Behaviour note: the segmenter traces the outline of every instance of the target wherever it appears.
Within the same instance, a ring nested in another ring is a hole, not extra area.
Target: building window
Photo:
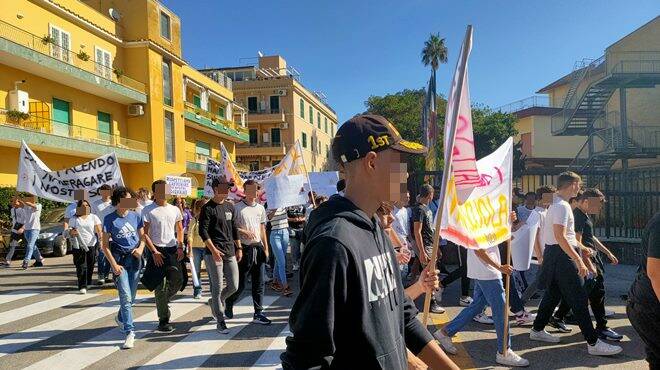
[[[279,146],[281,142],[281,136],[280,129],[278,128],[272,128],[271,131],[271,141],[274,147],[275,146]]]
[[[54,41],[50,45],[51,56],[55,58],[63,61],[68,63],[71,62],[70,56],[71,42],[71,37],[69,33],[61,29],[51,25],[50,28],[50,35]]]
[[[310,104],[309,109],[309,118],[310,124],[314,125],[313,108]]]
[[[249,129],[249,142],[251,145],[255,145],[258,144],[258,130],[256,129]]]
[[[175,139],[174,118],[173,113],[169,111],[165,111],[164,116],[165,152],[165,160],[168,162],[175,162]]]
[[[161,11],[160,16],[160,33],[162,37],[168,40],[171,40],[171,21],[169,15]]]
[[[259,169],[259,161],[253,161],[249,163],[249,167],[250,171],[258,171]]]
[[[198,141],[197,140],[195,150],[196,148],[196,154],[199,156],[210,157],[211,155],[211,151],[210,144],[202,141]]]
[[[307,134],[303,132],[302,135],[302,144],[303,148],[307,148]]]
[[[95,68],[96,74],[108,80],[112,80],[112,60],[111,53],[107,51],[97,47],[95,47]]]
[[[321,119],[320,112],[317,112],[317,125],[318,129],[321,129]]]
[[[258,106],[257,97],[248,97],[247,102],[248,100],[248,109],[249,113],[256,113],[258,109]]]
[[[201,99],[199,95],[194,94],[193,97],[193,105],[198,108],[201,109]]]
[[[112,133],[112,123],[111,114],[99,111],[97,113],[97,117],[98,137],[103,140],[110,141]]]
[[[300,99],[300,116],[303,120],[305,118],[304,101],[303,99]]]
[[[327,117],[324,117],[324,131],[327,135],[328,133],[328,122]]]
[[[168,60],[163,59],[162,65],[163,83],[163,90],[164,104],[171,106],[173,105],[172,90],[172,81],[171,62],[167,61]]]
[[[335,135],[335,127],[334,123],[331,122],[331,132],[333,138]]]
[[[218,114],[221,118],[225,119],[226,117],[226,115],[225,108],[221,106],[221,107],[218,108]]]
[[[280,97],[278,96],[270,96],[270,113],[272,114],[276,113],[280,113]]]

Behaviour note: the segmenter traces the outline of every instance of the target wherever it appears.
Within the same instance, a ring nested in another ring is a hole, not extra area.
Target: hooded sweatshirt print
[[[292,309],[289,320],[292,336],[287,338],[287,351],[281,355],[284,369],[407,369],[406,346],[417,355],[433,338],[416,317],[417,311],[413,303],[404,293],[393,247],[376,220],[366,214],[345,197],[334,196],[313,211],[304,231],[303,238],[306,246],[301,260],[300,277],[300,292]]]

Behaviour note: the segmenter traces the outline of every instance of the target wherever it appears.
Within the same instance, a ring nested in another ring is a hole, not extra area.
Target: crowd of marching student
[[[193,280],[193,298],[202,299],[202,260],[208,275],[210,296],[207,300],[219,334],[230,333],[225,320],[233,318],[233,308],[250,279],[254,310],[253,323],[267,325],[271,322],[264,313],[263,298],[266,283],[273,290],[288,298],[294,293],[287,281],[298,268],[302,247],[302,231],[312,208],[328,199],[310,192],[305,205],[269,210],[257,201],[258,184],[251,180],[244,182],[244,198],[235,202],[229,199],[229,191],[234,183],[217,178],[212,185],[214,197],[195,199],[190,208],[180,196],[168,200],[165,181],[159,180],[152,184],[151,189],[141,188],[136,192],[128,188],[104,185],[99,188],[100,199],[92,202],[83,194],[77,195],[78,200],[68,205],[64,215],[63,235],[71,247],[76,271],[78,291],[84,295],[93,283],[93,273],[96,266],[98,277],[95,284],[101,286],[113,280],[119,295],[119,311],[116,317],[117,326],[126,336],[123,348],[133,348],[135,339],[132,308],[139,283],[154,293],[159,322],[157,330],[163,332],[173,332],[168,302],[187,285],[189,275],[185,262],[189,261],[196,276]],[[41,207],[35,197],[21,198],[17,196],[12,199],[11,212],[13,226],[10,249],[4,265],[9,266],[16,247],[22,238],[27,243],[22,268],[27,269],[32,258],[37,259],[33,267],[43,266],[43,259],[36,244]],[[290,245],[292,260],[287,265],[287,253]]]

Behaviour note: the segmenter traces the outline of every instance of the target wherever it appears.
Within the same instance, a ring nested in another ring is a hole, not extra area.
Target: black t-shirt
[[[643,253],[636,280],[632,285],[629,294],[629,299],[650,312],[658,312],[660,309],[660,304],[647,274],[646,266],[648,257],[655,258],[660,258],[660,212],[657,212],[649,222],[643,232],[641,245]]]
[[[594,237],[593,232],[593,223],[590,217],[578,208],[573,209],[574,217],[575,233],[582,233],[582,244],[593,249],[595,249]]]
[[[287,212],[288,218],[298,218],[303,217],[304,219],[305,213],[305,208],[302,206],[293,206],[287,208]],[[289,221],[289,227],[293,229],[302,229],[304,226],[305,222],[303,221],[297,222]]]
[[[643,232],[641,244],[643,252],[643,258],[640,269],[646,272],[647,257],[656,258],[660,258],[660,212],[657,212],[649,222]]]
[[[204,205],[200,213],[199,226],[199,233],[201,238],[205,241],[211,239],[215,247],[219,249],[225,256],[230,257],[235,255],[235,246],[234,241],[239,239],[237,227],[235,222],[236,218],[234,205],[229,200],[219,204],[212,200]]]
[[[415,206],[412,209],[411,226],[410,224],[411,235],[414,235],[414,222],[420,222],[422,226],[421,230],[422,240],[425,248],[431,248],[433,241],[433,226],[432,228],[433,216],[432,211],[425,205],[420,203]]]

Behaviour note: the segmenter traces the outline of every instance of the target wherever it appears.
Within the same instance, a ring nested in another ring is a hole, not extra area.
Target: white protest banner
[[[206,171],[204,192],[206,197],[214,197],[212,186],[211,185],[214,179],[221,178],[234,183],[234,187],[230,190],[229,199],[234,200],[238,200],[242,198],[243,194],[243,181],[235,167],[228,152],[221,142],[221,157],[219,162],[210,158],[207,159],[207,167]]]
[[[90,199],[94,200],[99,197],[98,188],[104,184],[114,187],[124,185],[119,163],[114,153],[104,155],[88,162],[72,167],[54,171],[49,169],[23,141],[19,153],[19,161],[17,185],[17,191],[28,192],[42,198],[58,202],[69,203],[74,202],[74,191],[79,189],[86,190]]]
[[[306,176],[301,174],[302,175],[280,176],[273,176],[265,180],[264,185],[269,209],[273,209],[299,205],[307,203],[307,193],[304,188],[306,181]]]
[[[309,180],[310,184],[306,184],[305,187],[306,192],[310,191],[310,185],[313,190],[317,195],[321,195],[329,197],[337,193],[337,183],[339,180],[339,173],[336,171],[330,171],[326,172],[309,172]]]
[[[441,234],[443,238],[470,249],[483,249],[492,247],[507,240],[510,236],[509,215],[511,208],[512,170],[512,157],[513,139],[509,138],[506,142],[491,154],[476,162],[480,177],[480,183],[470,194],[468,198],[461,204],[456,189],[454,178],[450,179],[447,189],[447,196],[445,200],[441,223]]]
[[[536,236],[540,223],[540,216],[537,211],[533,211],[528,218],[523,226],[522,225],[519,229],[512,233],[512,238],[511,247],[513,268],[518,271],[525,271],[530,268],[531,260]]]
[[[186,197],[191,195],[192,189],[192,179],[188,177],[172,176],[166,176],[165,180],[169,188],[169,195],[182,196]]]

